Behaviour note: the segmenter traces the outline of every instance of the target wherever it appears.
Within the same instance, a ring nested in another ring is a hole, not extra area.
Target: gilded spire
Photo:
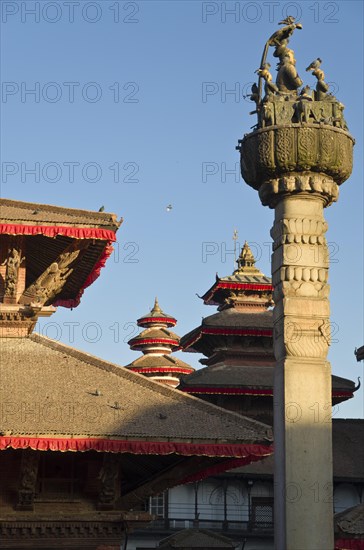
[[[156,296],[155,299],[154,305],[151,311],[152,314],[158,314],[163,313],[162,309],[160,307],[158,302],[158,298]]]
[[[256,261],[254,256],[246,240],[237,261],[238,267],[234,272],[234,274],[250,274],[263,275],[260,271],[255,265]]]

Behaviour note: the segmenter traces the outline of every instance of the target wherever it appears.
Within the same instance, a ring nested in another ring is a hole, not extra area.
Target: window
[[[149,498],[149,513],[160,518],[164,518],[165,502],[165,495],[163,492],[162,494],[150,497]]]
[[[251,521],[253,529],[272,529],[273,527],[274,516],[273,513],[274,505],[274,501],[272,497],[252,497],[252,503],[251,501],[252,511],[252,521]]]

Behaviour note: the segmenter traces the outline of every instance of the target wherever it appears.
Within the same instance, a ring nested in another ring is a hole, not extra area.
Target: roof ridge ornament
[[[155,296],[155,300],[153,308],[151,309],[151,313],[163,313],[162,309],[160,307],[158,302],[158,298],[156,297]]]
[[[239,256],[237,260],[238,267],[233,273],[233,275],[246,274],[250,274],[263,275],[261,271],[255,266],[256,260],[247,241],[245,241]]]

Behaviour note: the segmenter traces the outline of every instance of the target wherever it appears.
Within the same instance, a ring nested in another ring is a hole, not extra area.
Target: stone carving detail
[[[300,128],[298,132],[298,149],[300,153],[301,161],[302,165],[304,169],[309,170],[311,166],[315,163],[316,145],[315,140],[315,133],[312,129],[308,128]]]
[[[279,222],[275,222],[270,232],[273,241],[273,250],[276,250],[279,246],[293,244],[326,245],[326,239],[324,235],[329,227],[325,220],[302,218],[293,218],[289,219],[283,218]],[[321,255],[316,255],[316,258],[321,257]]]
[[[331,335],[331,327],[328,319],[323,319],[309,320],[305,318],[294,317],[276,320],[274,328],[274,340],[277,351],[276,358],[279,359],[287,356],[291,357],[318,358],[323,359],[326,357],[330,343]]]
[[[2,521],[0,525],[0,535],[2,540],[6,540],[23,539],[33,539],[35,544],[38,539],[52,539],[75,538],[86,539],[90,538],[94,542],[100,538],[101,540],[107,538],[109,541],[112,536],[119,543],[125,528],[119,517],[116,522],[88,521],[69,521],[59,521],[55,522],[45,521],[17,521],[12,522]]]
[[[292,170],[295,166],[296,162],[294,151],[294,147],[293,134],[290,128],[278,128],[275,136],[276,140],[275,148],[276,158],[276,164],[280,166],[283,170],[283,171],[287,170],[288,171]]]
[[[16,506],[17,510],[33,510],[33,503],[36,490],[36,485],[38,473],[39,457],[39,452],[28,449],[22,451],[20,474],[20,479],[18,493],[18,502]]]
[[[105,453],[103,459],[103,464],[99,476],[101,488],[100,486],[98,509],[113,509],[117,497],[119,496],[118,491],[118,486],[120,466],[120,455],[111,453]]]
[[[15,302],[16,299],[19,270],[21,263],[21,252],[19,247],[13,247],[9,252],[6,267],[6,272],[4,290],[4,296],[6,302],[10,300]]]
[[[295,174],[294,174],[271,179],[269,182],[263,183],[259,189],[259,195],[263,205],[268,205],[273,208],[283,195],[294,193],[314,193],[321,196],[324,200],[325,206],[337,201],[339,193],[338,186],[331,177],[321,174],[309,173]]]
[[[257,190],[270,179],[288,176],[292,173],[297,175],[308,173],[324,174],[340,186],[350,175],[352,170],[352,151],[354,142],[350,135],[338,128],[308,124],[304,126],[298,124],[282,127],[276,126],[263,128],[245,136],[238,147],[241,153],[241,163],[242,175],[246,182]],[[269,140],[265,135],[269,133]],[[264,145],[260,144],[264,139]]]
[[[275,163],[272,148],[270,141],[271,136],[269,134],[265,134],[260,140],[258,146],[258,156],[265,164],[268,168],[272,168],[274,174]]]
[[[45,305],[52,302],[56,296],[60,293],[62,289],[73,272],[73,266],[75,261],[89,244],[89,241],[86,240],[73,243],[57,258],[35,282],[28,287],[20,299],[20,303],[30,303],[34,305]]]

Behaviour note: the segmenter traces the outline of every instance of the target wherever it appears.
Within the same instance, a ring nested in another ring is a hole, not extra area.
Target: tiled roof
[[[248,335],[250,330],[255,332],[250,335],[256,334],[257,336],[264,335],[272,338],[273,322],[272,311],[267,311],[257,312],[253,314],[239,311],[233,308],[229,308],[216,313],[210,316],[203,318],[201,325],[183,336],[180,341],[180,347],[185,351],[195,351],[204,352],[199,341],[203,339],[204,335],[212,334],[211,338],[216,338],[216,334],[224,335],[235,334],[242,336],[245,331]]]
[[[334,477],[338,480],[364,482],[364,419],[337,419],[333,418],[332,428],[333,440],[333,469]],[[258,476],[273,476],[274,468],[274,457],[271,455],[258,462],[231,471],[235,476],[237,473]]]
[[[0,401],[3,406],[0,410],[0,432],[4,435],[19,436],[89,437],[117,438],[150,441],[222,442],[231,444],[267,442],[268,427],[258,422],[221,409],[178,391],[163,386],[143,376],[39,335],[33,335],[27,338],[0,339]]]
[[[213,365],[195,371],[194,373],[184,376],[181,381],[180,388],[197,387],[219,387],[232,388],[243,387],[266,388],[273,389],[274,377],[274,367],[257,365],[252,366],[246,365]],[[353,391],[355,386],[354,381],[336,376],[332,376],[332,389],[335,390]]]
[[[227,537],[211,531],[199,529],[186,529],[170,536],[160,542],[158,548],[162,548],[166,550],[171,549],[183,549],[188,550],[194,548],[204,548],[208,549],[213,548],[219,549],[232,548],[236,548],[237,544]]]
[[[121,222],[117,221],[115,214],[74,209],[50,205],[39,204],[6,199],[0,199],[0,219],[1,223],[9,223],[31,225],[52,225],[92,227],[97,227],[107,229],[116,230],[119,226]]]
[[[252,314],[253,313],[243,313],[233,308],[229,308],[214,314],[203,319],[202,326],[226,327],[243,328],[273,328],[273,314],[271,310]]]
[[[355,536],[360,535],[364,537],[364,504],[360,504],[334,515],[334,522],[335,532],[342,534],[343,532],[347,535],[353,535]]]
[[[178,335],[168,329],[164,328],[158,328],[152,327],[146,329],[139,334],[135,337],[131,339],[128,343],[136,343],[141,340],[147,339],[160,340],[166,339],[176,341],[177,344],[180,339]]]

